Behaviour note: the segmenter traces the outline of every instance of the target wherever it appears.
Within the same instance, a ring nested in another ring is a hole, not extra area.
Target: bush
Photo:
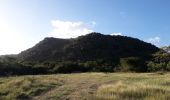
[[[136,57],[129,57],[127,58],[121,58],[120,61],[120,70],[123,71],[133,71],[142,72],[147,70],[146,65],[145,67],[144,63],[140,58]]]
[[[161,52],[158,52],[153,55],[153,59],[147,63],[148,69],[148,71],[170,71],[170,54],[167,53],[163,51],[159,51]]]
[[[169,61],[166,68],[167,71],[170,71],[170,61]]]
[[[87,70],[87,68],[83,66],[83,65],[76,62],[64,61],[66,62],[62,62],[55,65],[55,67],[52,67],[54,68],[50,71],[53,73],[66,73],[79,72],[86,72]]]
[[[167,68],[167,64],[165,63],[155,63],[151,61],[151,62],[148,63],[148,71],[165,71]]]

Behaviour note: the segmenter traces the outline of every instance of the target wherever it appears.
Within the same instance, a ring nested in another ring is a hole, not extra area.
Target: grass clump
[[[106,100],[144,100],[144,99],[148,100],[153,99],[155,100],[159,98],[159,100],[165,99],[169,100],[170,98],[170,91],[168,91],[162,88],[158,87],[145,84],[141,83],[139,83],[131,84],[120,81],[115,84],[102,85],[102,86],[98,88],[96,97],[97,99]]]
[[[59,80],[58,82],[53,80],[51,80],[47,78],[48,79],[43,79],[43,77],[25,76],[27,77],[14,78],[16,77],[11,77],[10,80],[9,80],[5,82],[0,85],[0,99],[5,100],[17,100],[30,99],[35,96],[39,95],[44,92],[49,90],[55,87],[62,85],[62,84]]]
[[[1,77],[0,80],[0,100],[55,100],[170,100],[170,73],[166,72],[168,73],[163,74],[151,73],[83,73],[67,74],[47,75],[27,76],[5,77]]]

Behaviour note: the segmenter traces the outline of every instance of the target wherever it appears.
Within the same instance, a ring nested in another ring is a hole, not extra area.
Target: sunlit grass
[[[7,79],[9,80],[1,81],[2,83],[0,85],[0,100],[6,100],[23,99],[29,99],[34,96],[38,95],[55,87],[58,86],[62,85],[62,82],[58,80],[54,79],[56,78],[51,79],[50,77],[46,77],[46,79],[43,78],[43,76],[41,77],[28,76],[24,77],[11,77]]]
[[[72,100],[170,100],[170,73],[163,74],[163,75],[155,73],[80,73],[78,74],[69,74],[47,75],[27,76],[5,77],[1,77],[0,80],[0,100],[21,100],[25,99],[38,100],[67,100],[65,99]]]
[[[158,86],[150,85],[142,83],[124,83],[121,81],[120,81],[115,84],[103,85],[102,86],[98,88],[97,92],[96,99],[98,98],[99,99],[118,100],[134,100],[153,99],[155,100],[159,98],[159,100],[165,99],[163,100],[169,100],[170,98],[170,91],[167,91],[167,90],[163,88]]]

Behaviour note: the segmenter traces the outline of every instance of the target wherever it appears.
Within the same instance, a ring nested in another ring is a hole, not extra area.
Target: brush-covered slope
[[[70,42],[70,40],[62,39],[55,38],[51,37],[48,37],[41,41],[33,47],[20,53],[18,56],[19,58],[24,60],[25,61],[44,61],[48,59],[53,58],[53,55],[56,54],[60,54],[62,52],[62,48],[64,48],[64,46]]]
[[[160,54],[160,53],[153,56],[156,52],[160,51],[160,49],[153,45],[149,43],[144,42],[138,39],[124,36],[117,36],[105,35],[98,33],[91,33],[84,36],[81,36],[77,38],[71,39],[47,38],[41,41],[33,47],[22,52],[14,57],[12,56],[8,56],[0,57],[0,75],[15,75],[38,74],[48,74],[61,73],[84,72],[104,72],[127,71],[140,72],[153,71],[157,71],[162,70],[163,67],[166,71],[170,69],[170,67],[168,67],[170,64],[166,59],[169,59],[170,55],[168,54],[164,57],[165,54],[164,52]],[[165,63],[167,67],[161,66]],[[165,60],[162,60],[163,56]],[[161,65],[159,62],[161,61]]]
[[[150,44],[134,38],[123,36],[119,36],[103,35],[99,33],[92,33],[87,35],[72,39],[66,39],[50,38],[46,38],[33,47],[25,51],[22,52],[17,56],[24,61],[36,61],[40,62],[47,61],[65,61],[63,60],[72,61],[92,61],[96,60],[115,61],[119,61],[121,57],[122,58],[131,57],[136,57],[149,58],[150,55],[159,50],[158,48],[153,45]]]
[[[161,48],[168,53],[170,53],[170,46],[166,46],[164,47]]]

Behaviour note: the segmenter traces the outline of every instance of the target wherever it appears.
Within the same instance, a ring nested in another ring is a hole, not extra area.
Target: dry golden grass
[[[127,83],[122,83],[122,81],[120,81],[115,84],[106,85],[102,85],[97,91],[96,100],[97,98],[99,99],[116,100],[141,100],[145,99],[148,100],[153,99],[155,100],[159,98],[159,100],[165,99],[163,100],[169,100],[170,98],[169,92],[170,94],[170,92],[160,87],[148,85],[147,84],[139,83],[133,84],[132,82],[131,84]]]
[[[170,73],[163,74],[163,75],[156,73],[81,73],[77,74],[69,74],[47,75],[27,76],[5,77],[1,77],[0,80],[0,100],[22,100],[26,99],[31,100],[170,100]]]

